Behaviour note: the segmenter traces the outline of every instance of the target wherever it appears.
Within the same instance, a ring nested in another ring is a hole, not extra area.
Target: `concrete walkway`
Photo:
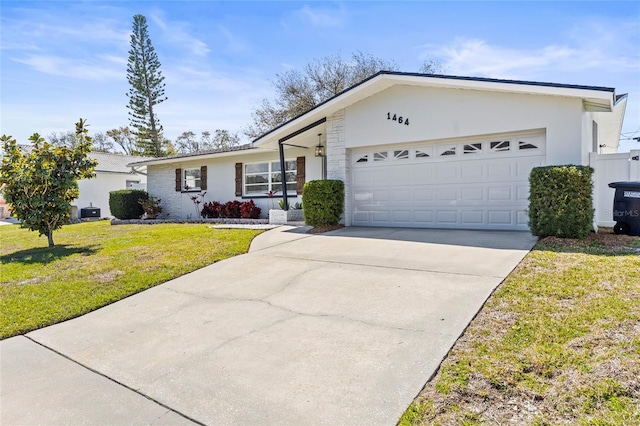
[[[347,228],[320,235],[305,234],[304,228],[280,227],[256,237],[248,254],[223,261],[70,321],[1,342],[0,424],[172,424],[195,423],[218,425],[394,425],[490,294],[536,242],[528,233],[399,229]]]

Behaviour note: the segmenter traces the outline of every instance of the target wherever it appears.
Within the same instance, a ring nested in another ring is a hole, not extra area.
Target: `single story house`
[[[78,181],[79,191],[79,196],[72,204],[77,207],[78,218],[81,218],[83,208],[99,209],[99,217],[111,217],[111,212],[109,206],[109,193],[116,190],[129,189],[139,189],[146,190],[146,166],[129,167],[128,164],[132,162],[149,160],[150,158],[92,151],[88,157],[98,160],[98,164],[94,170],[95,177],[91,179],[83,179]]]
[[[286,199],[289,205],[300,201],[304,181],[325,178],[345,181],[345,212],[343,221],[346,226],[423,227],[469,229],[528,230],[528,177],[532,167],[544,165],[577,164],[588,165],[590,153],[616,150],[626,104],[626,95],[616,96],[614,88],[536,82],[394,72],[380,72],[301,115],[275,128],[246,145],[232,150],[156,159],[130,163],[132,167],[147,166],[148,193],[162,199],[163,211],[173,218],[187,219],[196,215],[191,197],[194,192],[206,191],[205,201],[254,200],[265,212],[277,206],[277,199]],[[281,171],[284,167],[286,186],[282,186]]]

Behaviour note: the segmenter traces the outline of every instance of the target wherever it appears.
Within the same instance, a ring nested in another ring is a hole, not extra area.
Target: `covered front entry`
[[[355,150],[351,152],[352,170],[351,223],[356,226],[380,226],[471,229],[528,230],[528,179],[531,168],[545,164],[545,132],[539,131],[434,143],[396,145]]]

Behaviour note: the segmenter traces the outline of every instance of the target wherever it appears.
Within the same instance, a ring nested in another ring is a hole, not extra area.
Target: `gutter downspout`
[[[284,155],[284,142],[304,132],[321,124],[326,122],[326,117],[324,117],[319,120],[304,127],[282,138],[278,141],[279,149],[279,153],[281,173],[281,178],[283,197],[283,206],[285,211],[287,211],[289,206],[287,196],[286,177],[286,173]],[[292,146],[296,146],[300,148],[308,149],[308,147],[303,147],[295,145],[289,145]]]

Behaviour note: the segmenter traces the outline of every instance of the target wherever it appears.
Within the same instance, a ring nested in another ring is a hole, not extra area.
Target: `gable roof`
[[[134,161],[145,161],[151,159],[150,157],[145,157],[125,155],[115,154],[95,151],[91,151],[89,157],[99,161],[94,171],[96,172],[121,173],[131,174],[132,171],[128,164]]]
[[[91,151],[87,157],[97,160],[99,162],[93,172],[120,173],[124,173],[129,174],[133,173],[132,169],[128,166],[129,163],[146,161],[154,159],[151,157],[137,156],[133,156],[121,154],[108,153],[99,151]],[[33,145],[29,144],[18,144],[18,148],[25,153],[29,153],[33,149]]]
[[[328,99],[306,112],[283,123],[260,136],[252,141],[259,146],[265,144],[271,144],[300,128],[312,124],[322,117],[326,117],[348,106],[397,84],[420,86],[505,92],[529,94],[574,97],[581,98],[586,111],[611,111],[613,107],[615,92],[614,88],[607,87],[528,81],[430,74],[411,73],[388,71],[381,71]]]

